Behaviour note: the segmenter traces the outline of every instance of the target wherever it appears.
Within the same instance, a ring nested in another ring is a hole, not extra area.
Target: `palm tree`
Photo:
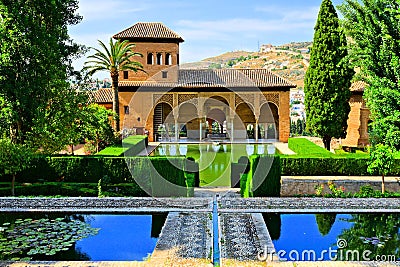
[[[144,71],[142,64],[132,59],[133,56],[138,56],[143,57],[143,55],[132,50],[136,46],[132,43],[128,43],[128,40],[122,41],[118,40],[114,42],[112,38],[110,38],[109,49],[102,41],[98,40],[99,45],[103,48],[103,51],[92,47],[89,48],[95,50],[95,54],[88,56],[89,61],[85,62],[85,68],[90,76],[99,71],[109,71],[112,79],[112,89],[114,93],[113,98],[113,110],[116,115],[114,122],[114,128],[116,132],[120,131],[119,105],[118,90],[119,72],[130,70],[135,72],[140,71]]]

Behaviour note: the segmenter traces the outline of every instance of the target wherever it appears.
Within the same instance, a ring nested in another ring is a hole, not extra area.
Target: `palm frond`
[[[93,74],[99,71],[108,71],[112,73],[125,70],[140,71],[144,72],[142,64],[138,62],[133,60],[133,56],[138,56],[143,57],[143,55],[139,53],[133,51],[135,44],[131,43],[127,40],[122,41],[118,40],[114,42],[110,37],[109,46],[108,48],[102,41],[98,40],[101,50],[96,48],[91,48],[95,53],[87,57],[89,60],[85,62],[84,67],[89,73]]]

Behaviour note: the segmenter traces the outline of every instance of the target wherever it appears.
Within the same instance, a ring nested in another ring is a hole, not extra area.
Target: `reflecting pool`
[[[200,186],[219,187],[230,187],[231,165],[232,162],[238,162],[239,158],[243,156],[258,155],[275,154],[277,149],[271,144],[232,144],[218,143],[196,144],[166,144],[162,143],[156,148],[150,156],[180,156],[178,155],[194,158],[199,165],[200,175]]]
[[[153,252],[160,232],[166,218],[166,214],[142,215],[121,215],[99,214],[6,214],[1,214],[0,228],[0,260],[23,259],[27,260],[76,261],[142,261]],[[21,234],[15,231],[19,224],[24,224],[23,228],[29,228],[29,225],[35,225],[35,228]],[[86,225],[79,229],[75,227],[65,230],[68,222],[74,225]],[[10,254],[5,247],[12,244],[14,248]],[[49,231],[46,225],[47,220],[54,227]],[[87,230],[80,238],[71,238]],[[52,248],[44,252],[42,247]],[[12,233],[14,237],[7,236]],[[19,242],[10,244],[6,242]],[[20,252],[14,249],[19,248]]]
[[[343,260],[347,261],[358,260],[375,260],[384,257],[389,260],[400,260],[400,214],[263,214],[268,229],[279,257],[291,261],[298,260],[302,261],[315,260]]]

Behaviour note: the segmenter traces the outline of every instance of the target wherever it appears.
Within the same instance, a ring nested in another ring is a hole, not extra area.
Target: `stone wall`
[[[303,195],[310,195],[315,194],[315,187],[319,185],[324,184],[325,187],[323,192],[324,194],[331,193],[327,185],[329,180],[315,179],[316,180],[308,179],[300,179],[282,178],[281,192],[281,196],[284,197]],[[381,190],[381,181],[355,180],[334,180],[335,185],[338,187],[342,186],[345,188],[345,192],[350,192],[354,193],[359,191],[360,187],[366,185],[370,185],[376,190]],[[389,192],[396,192],[400,191],[400,185],[396,182],[390,181],[385,183],[385,190]]]

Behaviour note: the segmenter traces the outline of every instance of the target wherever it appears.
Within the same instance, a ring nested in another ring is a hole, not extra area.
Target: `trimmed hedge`
[[[250,172],[249,171],[249,161],[248,157],[244,156],[243,156],[239,158],[238,163],[231,163],[231,187],[234,188],[241,188],[240,183],[241,178],[242,174]]]
[[[58,196],[81,197],[98,197],[98,183],[73,183],[55,182],[45,183],[39,183],[19,185],[15,187],[16,192],[21,196]],[[121,197],[130,197],[128,196],[137,197],[141,196],[144,197],[148,195],[142,190],[134,184],[129,184],[125,183],[123,184],[118,184],[103,186],[103,194],[108,196]],[[10,195],[10,184],[7,184],[7,188],[0,188],[0,196],[4,197]]]
[[[95,155],[110,156],[125,156],[135,156],[146,148],[148,144],[148,137],[145,135],[137,135],[135,136],[130,136],[122,140],[122,145],[111,146],[106,148]]]
[[[241,192],[244,197],[280,197],[281,179],[281,169],[280,160],[279,156],[261,155],[254,155],[250,157],[250,169],[246,179],[246,175],[242,175],[241,179],[242,178],[247,180],[245,181],[247,182],[241,181]]]
[[[104,176],[108,176],[110,184],[130,184],[135,187],[134,191],[138,192],[138,196],[148,195],[145,192],[154,196],[187,196],[186,181],[184,170],[185,157],[133,157],[129,158],[88,156],[83,156],[79,157],[37,157],[32,160],[32,166],[19,174],[16,182],[23,183],[52,182],[79,183],[92,183],[97,184]],[[0,177],[1,181],[11,181],[10,177],[5,176]],[[146,188],[143,191],[142,187]]]
[[[281,157],[282,175],[295,176],[328,176],[332,175],[337,176],[366,176],[371,175],[367,170],[369,161],[367,158],[291,158]],[[400,160],[395,160],[394,166],[390,175],[400,175]],[[373,175],[379,175],[377,172]]]

